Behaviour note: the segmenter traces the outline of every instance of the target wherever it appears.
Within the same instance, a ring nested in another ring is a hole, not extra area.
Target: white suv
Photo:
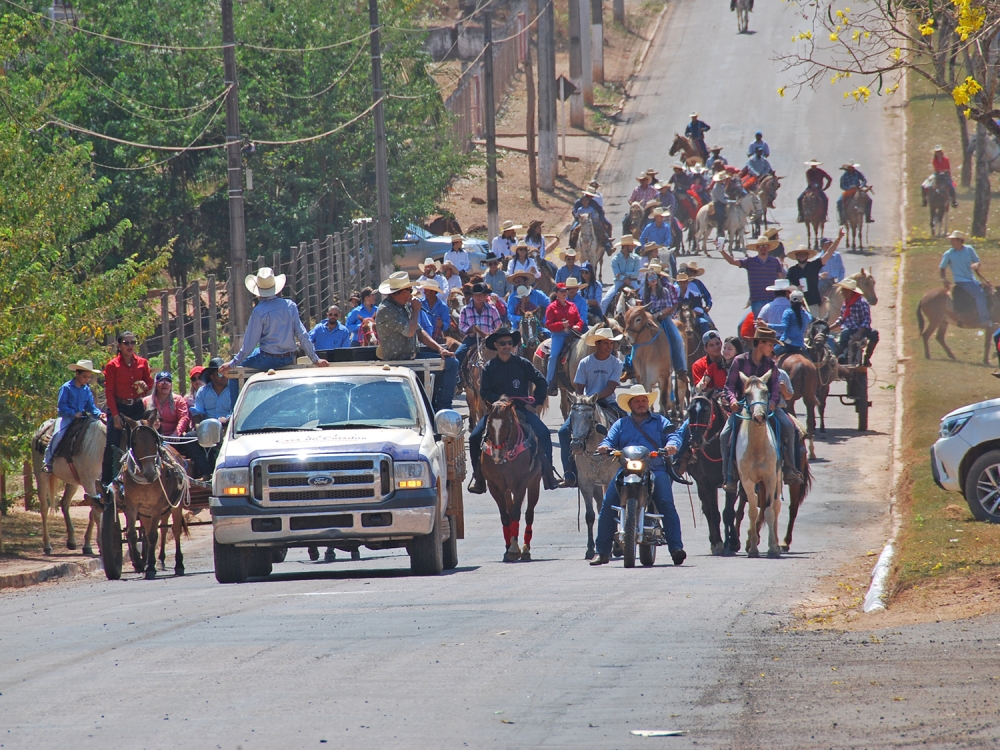
[[[944,490],[963,493],[973,515],[979,520],[1000,523],[1000,398],[962,407],[943,416],[939,432],[939,438],[931,449],[931,464],[934,481]]]

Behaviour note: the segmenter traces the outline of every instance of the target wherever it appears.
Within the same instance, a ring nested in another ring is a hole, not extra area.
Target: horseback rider
[[[629,198],[629,203],[639,202],[640,204],[645,205],[647,201],[654,199],[658,197],[658,191],[652,185],[653,182],[650,170],[639,175],[635,179],[640,183],[633,190]]]
[[[755,151],[753,156],[748,160],[745,168],[748,175],[753,178],[752,181],[744,182],[743,185],[745,189],[751,189],[759,183],[760,179],[769,174],[773,174],[773,169],[764,155],[764,151],[762,146],[758,146]]]
[[[770,152],[769,145],[763,140],[762,131],[756,131],[754,140],[749,144],[746,152],[748,157],[754,156],[758,149],[762,150],[764,158],[770,158]]]
[[[443,260],[445,264],[449,263],[455,267],[460,275],[463,274],[468,275],[471,270],[471,256],[464,246],[464,238],[460,235],[456,234],[451,236],[451,249],[445,253]]]
[[[962,290],[974,299],[979,320],[979,326],[983,328],[991,326],[990,313],[986,293],[977,277],[980,267],[980,259],[974,248],[966,243],[967,237],[963,232],[956,230],[949,235],[951,246],[943,255],[939,268],[940,277],[946,289],[948,288],[946,269],[951,268],[954,285]]]
[[[754,333],[752,352],[737,355],[730,367],[726,385],[726,394],[732,412],[720,436],[726,492],[738,492],[739,485],[734,471],[736,442],[735,438],[738,433],[740,420],[739,413],[743,408],[740,402],[744,393],[743,381],[740,375],[762,378],[770,373],[767,383],[769,389],[768,412],[774,415],[779,427],[783,468],[783,481],[789,485],[802,484],[804,480],[795,463],[796,428],[790,418],[779,406],[781,400],[780,379],[773,357],[774,348],[778,341],[774,331],[766,327],[757,327]]]
[[[680,198],[686,195],[692,183],[692,175],[687,171],[684,164],[677,162],[672,165],[673,174],[667,179],[667,183],[671,188],[676,198]]]
[[[868,185],[867,180],[863,173],[859,171],[860,164],[851,162],[843,164],[840,168],[843,172],[840,179],[840,187],[842,194],[838,199],[837,204],[837,208],[840,226],[846,223],[843,205],[844,199],[855,194],[859,189]],[[871,212],[871,204],[869,204],[865,219],[867,223],[872,223]]]
[[[544,402],[547,385],[545,378],[529,361],[515,353],[521,342],[521,335],[519,331],[501,328],[486,338],[485,345],[489,350],[497,352],[497,356],[486,363],[481,376],[480,395],[487,403],[492,403],[505,396],[515,401],[518,417],[535,434],[542,466],[543,487],[548,490],[556,488],[558,484],[553,476],[552,459],[552,445],[549,430],[528,403],[532,396],[536,405]],[[486,484],[480,470],[482,440],[485,431],[486,419],[485,414],[469,434],[470,457],[473,469],[473,478],[468,490],[475,494],[485,494]]]
[[[581,280],[581,271],[580,267],[576,265],[577,254],[574,249],[568,248],[562,253],[562,257],[565,262],[564,266],[558,269],[555,275],[555,281],[558,283],[565,283],[570,277],[574,277],[578,282]]]
[[[775,331],[780,336],[783,332],[782,322],[784,313],[790,306],[789,296],[793,288],[787,278],[778,278],[766,290],[773,293],[774,299],[763,306],[757,314],[756,318],[758,323],[762,322]]]
[[[550,300],[544,293],[533,287],[535,279],[531,273],[522,271],[513,274],[513,278],[507,277],[516,288],[510,295],[507,303],[508,317],[512,327],[517,328],[520,324],[521,319],[526,313],[533,312],[538,320],[540,326],[544,324],[543,317]]]
[[[557,283],[557,291],[561,288],[565,288],[567,293],[567,301],[576,307],[579,313],[581,320],[586,328],[588,321],[588,302],[580,293],[586,285],[580,283],[575,277],[571,276],[566,281]]]
[[[695,206],[695,215],[702,206],[709,202],[710,198],[706,182],[708,171],[704,166],[696,165],[692,169],[692,185],[687,194],[694,199],[696,195]]]
[[[689,280],[688,284],[691,291],[687,296],[699,296],[702,301],[702,306],[706,315],[709,313],[713,305],[713,301],[712,296],[707,287],[700,279],[699,277],[705,274],[707,269],[699,267],[697,262],[689,261],[680,265],[678,272],[684,273],[688,276]]]
[[[607,314],[608,305],[618,292],[626,285],[636,290],[639,286],[639,277],[642,266],[641,258],[633,253],[636,241],[631,235],[627,234],[614,246],[619,249],[611,259],[611,266],[614,277],[614,283],[604,295],[601,301],[601,308],[602,314]]]
[[[800,289],[794,289],[789,296],[789,307],[783,314],[781,323],[782,331],[780,338],[781,343],[775,348],[775,352],[780,355],[793,354],[802,354],[805,350],[805,333],[814,318],[805,307],[806,297]]]
[[[91,360],[81,360],[67,367],[75,373],[73,377],[61,386],[58,394],[56,422],[53,426],[51,439],[44,456],[42,470],[47,473],[52,473],[52,462],[56,451],[66,432],[74,419],[86,417],[102,418],[103,414],[96,406],[89,384],[93,375],[98,373]]]
[[[442,290],[447,289],[449,285],[447,279],[442,274],[438,273],[438,265],[432,258],[428,257],[423,264],[418,264],[418,270],[420,270],[422,275],[418,279],[417,283],[421,285],[427,281],[432,281]],[[420,297],[423,296],[421,291]],[[373,309],[372,314],[375,314]]]
[[[679,382],[687,382],[688,376],[687,360],[685,352],[685,346],[679,330],[672,319],[679,303],[679,291],[671,281],[668,273],[664,271],[659,261],[655,258],[645,269],[645,279],[640,297],[641,302],[649,313],[659,322],[668,339],[673,368]]]
[[[501,258],[490,250],[482,260],[487,264],[487,271],[482,280],[491,288],[494,293],[505,299],[512,292],[512,287],[505,272],[500,266]]]
[[[705,163],[705,167],[709,172],[714,174],[717,170],[716,165],[724,166],[728,164],[727,160],[720,154],[724,146],[714,145],[710,150],[710,154]]]
[[[483,282],[478,282],[472,286],[472,300],[461,310],[458,327],[464,336],[463,341],[454,354],[460,367],[464,362],[469,349],[501,327],[501,317],[495,306],[490,301],[489,287]]]
[[[594,347],[595,352],[586,356],[579,362],[573,381],[574,390],[578,395],[597,396],[597,405],[614,414],[616,419],[625,414],[611,398],[614,394],[621,380],[623,363],[614,353],[615,342],[621,341],[622,335],[617,335],[609,328],[599,328],[586,338],[587,347]],[[564,478],[561,487],[577,487],[576,465],[571,450],[570,419],[568,416],[558,432]]]
[[[513,251],[514,246],[517,242],[516,232],[523,227],[514,223],[513,221],[507,220],[502,223],[499,235],[493,239],[491,246],[492,252],[497,256],[503,258],[511,255]]]
[[[844,293],[844,300],[839,318],[830,326],[831,331],[841,325],[841,334],[839,338],[837,355],[841,364],[846,364],[846,357],[850,340],[868,339],[868,345],[862,362],[863,366],[870,366],[871,356],[879,341],[879,332],[871,327],[871,307],[857,287],[857,283],[852,277],[836,284]]]
[[[596,227],[598,221],[605,231],[605,250],[610,249],[611,245],[612,225],[607,221],[603,208],[592,200],[597,194],[588,187],[574,204],[572,211],[574,223],[570,230],[571,238],[579,226],[580,218],[585,213],[590,213]],[[575,239],[571,246],[575,247]]]
[[[834,283],[845,280],[846,274],[846,269],[841,255],[838,250],[834,249],[833,253],[827,261],[822,271],[819,275],[819,290],[821,298],[829,296]],[[828,248],[834,241],[828,238],[822,238],[820,244],[821,249],[825,253]]]
[[[535,281],[542,276],[535,259],[529,256],[530,247],[523,239],[514,244],[514,254],[508,262],[506,270],[508,280],[519,272],[527,272],[533,275]]]
[[[807,187],[797,198],[798,218],[797,223],[804,223],[802,204],[803,199],[810,191],[814,191],[818,196],[822,204],[822,221],[825,222],[828,210],[828,197],[825,191],[831,186],[833,179],[828,173],[819,168],[823,162],[813,159],[803,163],[808,167],[806,174]]]
[[[709,152],[704,139],[704,134],[712,128],[708,124],[700,120],[698,112],[690,112],[690,121],[686,127],[684,133],[699,150],[700,155],[707,160]]]
[[[657,390],[647,392],[643,385],[634,385],[629,390],[616,396],[619,406],[630,413],[614,423],[598,447],[598,452],[607,455],[613,450],[621,450],[630,446],[641,446],[660,454],[656,457],[649,457],[648,465],[653,477],[653,501],[658,513],[662,516],[664,534],[674,565],[680,566],[686,558],[681,536],[681,526],[672,495],[672,475],[665,462],[682,450],[688,429],[686,422],[677,430],[665,416],[651,412],[650,404],[658,398]],[[596,555],[589,565],[598,566],[609,563],[616,522],[616,507],[621,504],[618,487],[624,468],[608,486],[600,511],[596,544]]]
[[[588,312],[595,315],[600,315],[600,304],[603,292],[602,284],[595,281],[595,277],[593,269],[589,261],[580,265],[581,277],[581,286],[578,296],[583,298],[588,307]]]
[[[831,259],[844,235],[844,229],[841,228],[835,241],[824,240],[822,255],[805,245],[800,245],[787,254],[796,263],[787,270],[787,278],[791,284],[802,288],[805,293],[805,299],[813,316],[818,317],[822,300],[820,288],[820,275],[826,265]]]
[[[153,383],[148,360],[135,354],[136,336],[129,330],[117,335],[118,354],[106,364],[104,369],[107,416],[107,437],[103,459],[101,484],[105,488],[109,488],[114,477],[113,467],[115,454],[120,448],[121,438],[125,427],[124,416],[137,421],[144,416],[143,396],[152,389]]]
[[[933,172],[922,184],[922,206],[927,206],[927,200],[928,190],[934,186],[935,181],[939,176],[947,180],[947,184],[952,207],[957,208],[958,206],[955,185],[951,173],[950,161],[943,151],[943,146],[937,145],[934,149],[932,161]]]
[[[549,304],[545,313],[545,327],[549,330],[551,338],[546,377],[548,384],[548,395],[558,395],[558,388],[556,378],[560,357],[567,340],[574,333],[579,334],[584,328],[584,323],[580,316],[578,307],[568,301],[568,293],[565,284],[557,284],[556,293],[556,299]]]
[[[695,316],[695,326],[699,337],[714,326],[707,313],[708,304],[702,295],[696,279],[683,270],[676,274],[675,279],[679,296],[679,303],[685,303],[690,306]]]
[[[730,175],[724,171],[716,173],[712,179],[712,185],[710,193],[714,208],[714,217],[716,221],[718,237],[723,237],[725,232],[726,210],[727,205],[736,202],[729,197],[727,191]]]
[[[670,247],[672,243],[672,234],[670,226],[667,220],[670,215],[669,211],[661,207],[653,209],[653,221],[645,226],[639,238],[640,255],[644,255],[650,244],[665,247]]]
[[[588,186],[589,190],[593,193],[593,202],[596,203],[603,211],[604,205],[604,195],[599,191],[600,185],[597,180],[592,180]]]
[[[778,244],[778,240],[769,240],[762,237],[747,243],[747,251],[757,250],[757,256],[744,258],[737,261],[724,247],[719,249],[726,261],[731,265],[740,267],[746,270],[748,281],[751,311],[756,316],[768,302],[774,299],[773,290],[768,289],[777,279],[785,276],[784,268],[778,259],[769,254]]]
[[[702,335],[702,346],[706,352],[705,356],[695,361],[691,366],[692,381],[698,389],[707,394],[712,394],[719,390],[724,389],[728,373],[728,368],[723,353],[724,343],[718,331],[711,328]]]

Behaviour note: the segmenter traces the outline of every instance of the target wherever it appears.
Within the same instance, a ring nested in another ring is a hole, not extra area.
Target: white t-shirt
[[[471,260],[468,252],[464,250],[458,252],[454,251],[449,251],[445,253],[444,260],[446,262],[450,262],[461,271],[469,272],[471,268]]]
[[[584,385],[584,394],[589,397],[604,390],[610,382],[620,383],[623,364],[616,356],[612,355],[603,361],[597,359],[595,354],[591,354],[582,359],[579,364],[574,379],[574,384]]]

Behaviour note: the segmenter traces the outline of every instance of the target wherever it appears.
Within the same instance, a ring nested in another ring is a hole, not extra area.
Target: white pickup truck
[[[462,481],[466,475],[461,415],[448,409],[434,414],[424,384],[440,366],[440,360],[416,360],[411,362],[331,364],[328,368],[300,367],[254,374],[245,382],[222,437],[210,501],[214,538],[215,574],[221,584],[270,575],[273,563],[283,561],[287,548],[326,545],[353,552],[363,546],[373,550],[406,547],[413,574],[434,575],[458,565],[457,540],[464,536]]]

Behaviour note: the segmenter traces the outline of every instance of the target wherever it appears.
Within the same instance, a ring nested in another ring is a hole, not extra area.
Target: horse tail
[[[922,308],[923,303],[922,299],[918,304],[916,312],[918,324],[919,331],[920,335],[924,333],[925,323]]]

